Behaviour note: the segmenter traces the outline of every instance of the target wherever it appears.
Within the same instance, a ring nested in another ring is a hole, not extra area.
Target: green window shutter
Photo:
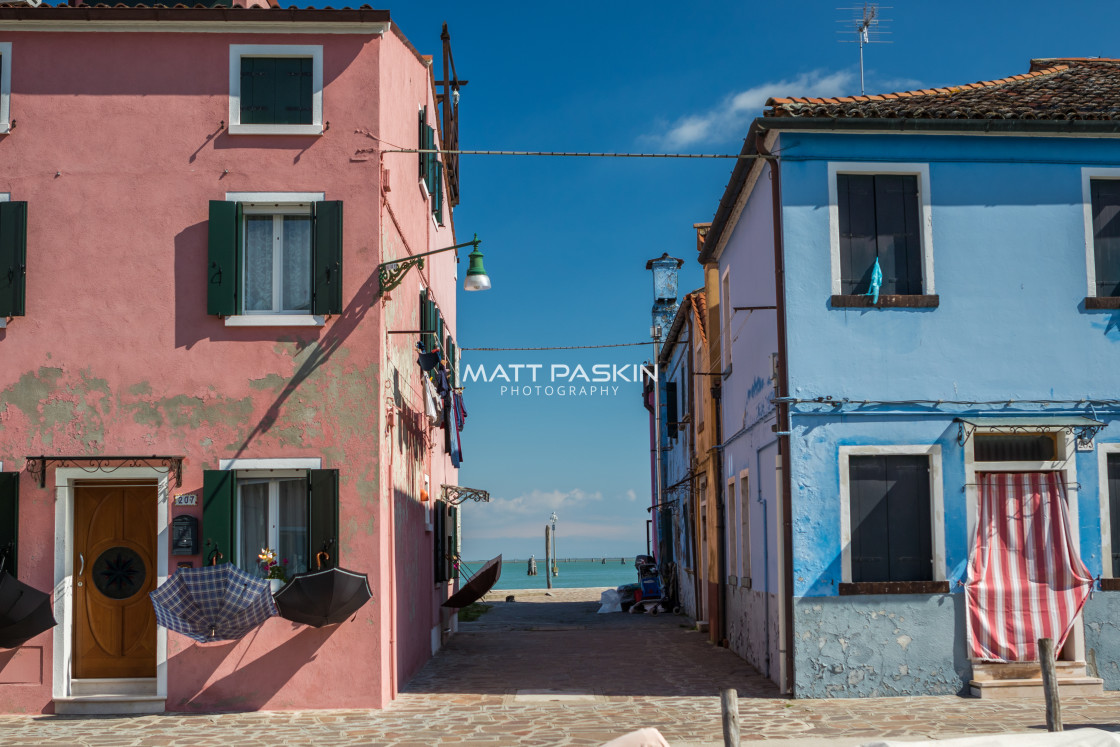
[[[23,316],[25,312],[26,240],[27,202],[2,202],[0,206],[0,318],[11,316]]]
[[[428,155],[427,169],[425,175],[425,182],[430,196],[434,196],[435,188],[434,184],[435,174],[435,166],[438,162],[437,154],[431,151]],[[425,148],[434,152],[435,146],[434,128],[427,126],[425,128],[426,135]]]
[[[0,476],[0,554],[4,570],[14,577],[18,576],[17,558],[18,554],[18,514],[19,472],[2,472]]]
[[[433,520],[434,568],[434,579],[436,583],[447,581],[446,573],[445,546],[446,535],[445,526],[445,506],[442,501],[434,499],[433,511],[434,515]]]
[[[438,225],[444,225],[443,214],[443,166],[442,162],[436,161],[435,178],[435,188],[433,202],[433,212],[436,217],[436,221]]]
[[[424,333],[422,337],[425,349],[428,352],[432,352],[438,343],[438,338],[435,334],[436,324],[436,310],[434,302],[429,297],[427,292],[422,293],[422,324],[421,329]]]
[[[313,263],[312,314],[341,314],[343,309],[342,289],[343,255],[343,207],[341,201],[314,202],[313,209]]]
[[[202,539],[203,564],[209,564],[211,557],[216,549],[221,555],[217,562],[234,562],[233,529],[233,522],[236,488],[236,474],[230,470],[204,470]]]
[[[444,349],[449,371],[449,377],[452,387],[458,387],[457,368],[457,348],[450,335],[447,334]]]
[[[309,541],[310,545],[309,562],[313,570],[317,568],[317,554],[324,551],[330,556],[323,563],[323,568],[335,567],[339,566],[339,471],[332,469],[320,469],[309,471],[309,494],[310,498],[309,517]]]
[[[239,281],[241,204],[224,201],[210,201],[209,208],[208,269],[208,288],[207,313],[212,315],[231,316],[239,313]]]
[[[458,548],[459,544],[458,517],[459,508],[457,506],[450,509],[450,523],[449,530],[451,550],[449,561],[450,569],[451,567],[450,578],[457,580],[459,577],[459,569],[456,562],[458,558],[459,552]]]
[[[313,59],[305,57],[241,57],[241,82],[240,111],[242,124],[311,124],[313,120]]]
[[[418,149],[423,150],[426,146],[426,107],[423,107],[419,113],[418,142]],[[419,153],[418,166],[418,178],[426,180],[427,167],[428,161],[428,154],[424,153]]]

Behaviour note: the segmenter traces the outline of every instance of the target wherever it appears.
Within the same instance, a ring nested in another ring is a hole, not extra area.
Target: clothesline
[[[652,344],[651,340],[644,342],[640,342],[613,344],[539,347],[460,347],[460,351],[471,351],[475,352],[482,351],[538,351],[557,350],[592,349],[622,347],[648,345]]]

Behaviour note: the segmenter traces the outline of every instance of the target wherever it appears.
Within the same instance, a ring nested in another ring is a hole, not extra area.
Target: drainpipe
[[[765,144],[765,130],[757,138],[757,148],[760,154],[769,157],[772,193],[775,275],[775,296],[777,309],[778,381],[776,424],[782,468],[782,515],[784,598],[780,601],[784,605],[786,626],[783,633],[788,691],[793,693],[795,678],[793,585],[794,587],[792,512],[792,483],[790,447],[790,423],[789,404],[784,399],[789,396],[788,353],[787,336],[780,170],[780,160],[772,154]]]
[[[725,519],[725,493],[723,489],[721,407],[721,384],[718,382],[711,387],[714,409],[713,424],[715,445],[712,450],[715,462],[716,488],[717,536],[718,608],[718,629],[715,642],[720,645],[727,638],[727,615],[726,606],[728,569],[727,564],[727,543]]]

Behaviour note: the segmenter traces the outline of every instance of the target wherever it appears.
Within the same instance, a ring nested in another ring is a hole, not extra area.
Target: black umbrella
[[[0,571],[0,648],[16,648],[31,638],[49,629],[57,624],[53,615],[50,595],[33,588],[19,581],[5,571]]]
[[[339,568],[331,568],[326,570],[295,574],[291,580],[275,593],[274,598],[282,618],[317,627],[343,622],[371,599],[372,595],[366,575]]]
[[[463,586],[440,606],[457,609],[463,608],[480,599],[494,587],[500,577],[502,562],[502,554],[482,565],[477,573],[473,574]]]

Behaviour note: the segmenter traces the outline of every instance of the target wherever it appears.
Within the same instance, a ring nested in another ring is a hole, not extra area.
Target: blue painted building
[[[981,545],[984,476],[1053,473],[1059,477],[1064,528],[1096,591],[1074,619],[1058,656],[1063,685],[1070,694],[1120,686],[1120,555],[1120,382],[1120,111],[1111,92],[1120,89],[1120,60],[1033,60],[1029,74],[948,89],[839,99],[770,99],[765,116],[754,122],[699,259],[718,275],[722,361],[722,477],[727,483],[725,525],[736,526],[737,583],[725,590],[730,646],[797,697],[972,693],[987,697],[1029,692],[1038,667],[1031,654],[980,658],[971,645],[965,617],[993,612],[966,599],[970,555]],[[1030,608],[1001,620],[1010,630],[1031,635]],[[1031,584],[1010,574],[1007,584]]]

